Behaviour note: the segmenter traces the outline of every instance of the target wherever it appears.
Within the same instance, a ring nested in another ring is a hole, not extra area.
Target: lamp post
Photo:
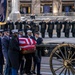
[[[18,20],[19,19],[21,19],[21,16],[19,11],[19,7],[20,3],[19,5],[19,0],[12,0],[12,10],[9,16],[10,19],[14,22]]]

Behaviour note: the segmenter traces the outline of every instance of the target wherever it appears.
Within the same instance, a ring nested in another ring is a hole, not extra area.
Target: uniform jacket
[[[62,31],[66,32],[70,32],[69,31],[71,27],[71,22],[64,21],[66,22],[62,23],[64,24],[64,30]]]
[[[62,28],[62,22],[57,22],[59,21],[55,22],[56,26],[56,31],[59,32],[60,32],[60,31]]]
[[[36,24],[33,22],[30,23],[30,24],[32,32],[35,32]]]
[[[36,47],[36,56],[37,54],[40,58],[41,57],[41,53],[42,49],[41,47]],[[35,37],[37,44],[38,45],[42,44],[43,39],[39,37],[37,40]]]
[[[2,51],[2,47],[1,38],[0,36],[0,65],[4,64],[4,59]]]
[[[72,22],[72,27],[71,32],[75,32],[75,22]]]
[[[41,25],[41,32],[45,32],[46,28],[46,22],[40,22],[39,25]]]
[[[16,29],[21,30],[22,30],[22,23],[17,21],[16,23],[15,21]]]
[[[10,30],[14,29],[14,23],[12,22],[8,22],[9,28]]]
[[[47,23],[48,25],[48,31],[47,29],[48,32],[53,31],[54,27],[54,23],[53,22],[49,22]]]
[[[2,50],[7,52],[9,49],[9,40],[10,40],[9,36],[3,36],[1,41],[2,43]]]

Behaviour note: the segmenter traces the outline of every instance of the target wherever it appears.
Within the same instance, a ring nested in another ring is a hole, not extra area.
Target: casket
[[[20,47],[21,51],[23,54],[32,53],[36,51],[36,41],[32,39],[28,38],[19,38]]]

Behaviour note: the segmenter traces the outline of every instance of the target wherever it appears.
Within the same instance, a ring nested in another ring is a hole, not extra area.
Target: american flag
[[[34,49],[35,51],[36,48],[36,41],[30,38],[19,38],[20,47],[22,51],[28,51],[33,52]],[[32,51],[31,51],[31,50],[32,50]]]

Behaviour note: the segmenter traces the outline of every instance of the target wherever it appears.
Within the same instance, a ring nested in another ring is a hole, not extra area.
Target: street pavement
[[[60,43],[64,42],[71,43],[75,43],[75,38],[72,37],[71,32],[70,34],[70,38],[65,38],[63,32],[61,38],[57,38],[55,33],[55,35],[53,35],[53,38],[48,38],[48,35],[46,33],[46,38],[43,39],[43,42],[46,43]],[[42,57],[41,66],[41,74],[44,75],[53,75],[51,71],[49,61],[49,57]],[[59,66],[59,65],[55,65],[54,68],[60,67]],[[57,64],[58,62],[57,61],[53,61]],[[65,74],[60,74],[63,75]],[[57,75],[59,75],[58,73]],[[24,73],[24,75],[25,75],[25,74]],[[35,73],[35,75],[36,75],[36,74]]]

